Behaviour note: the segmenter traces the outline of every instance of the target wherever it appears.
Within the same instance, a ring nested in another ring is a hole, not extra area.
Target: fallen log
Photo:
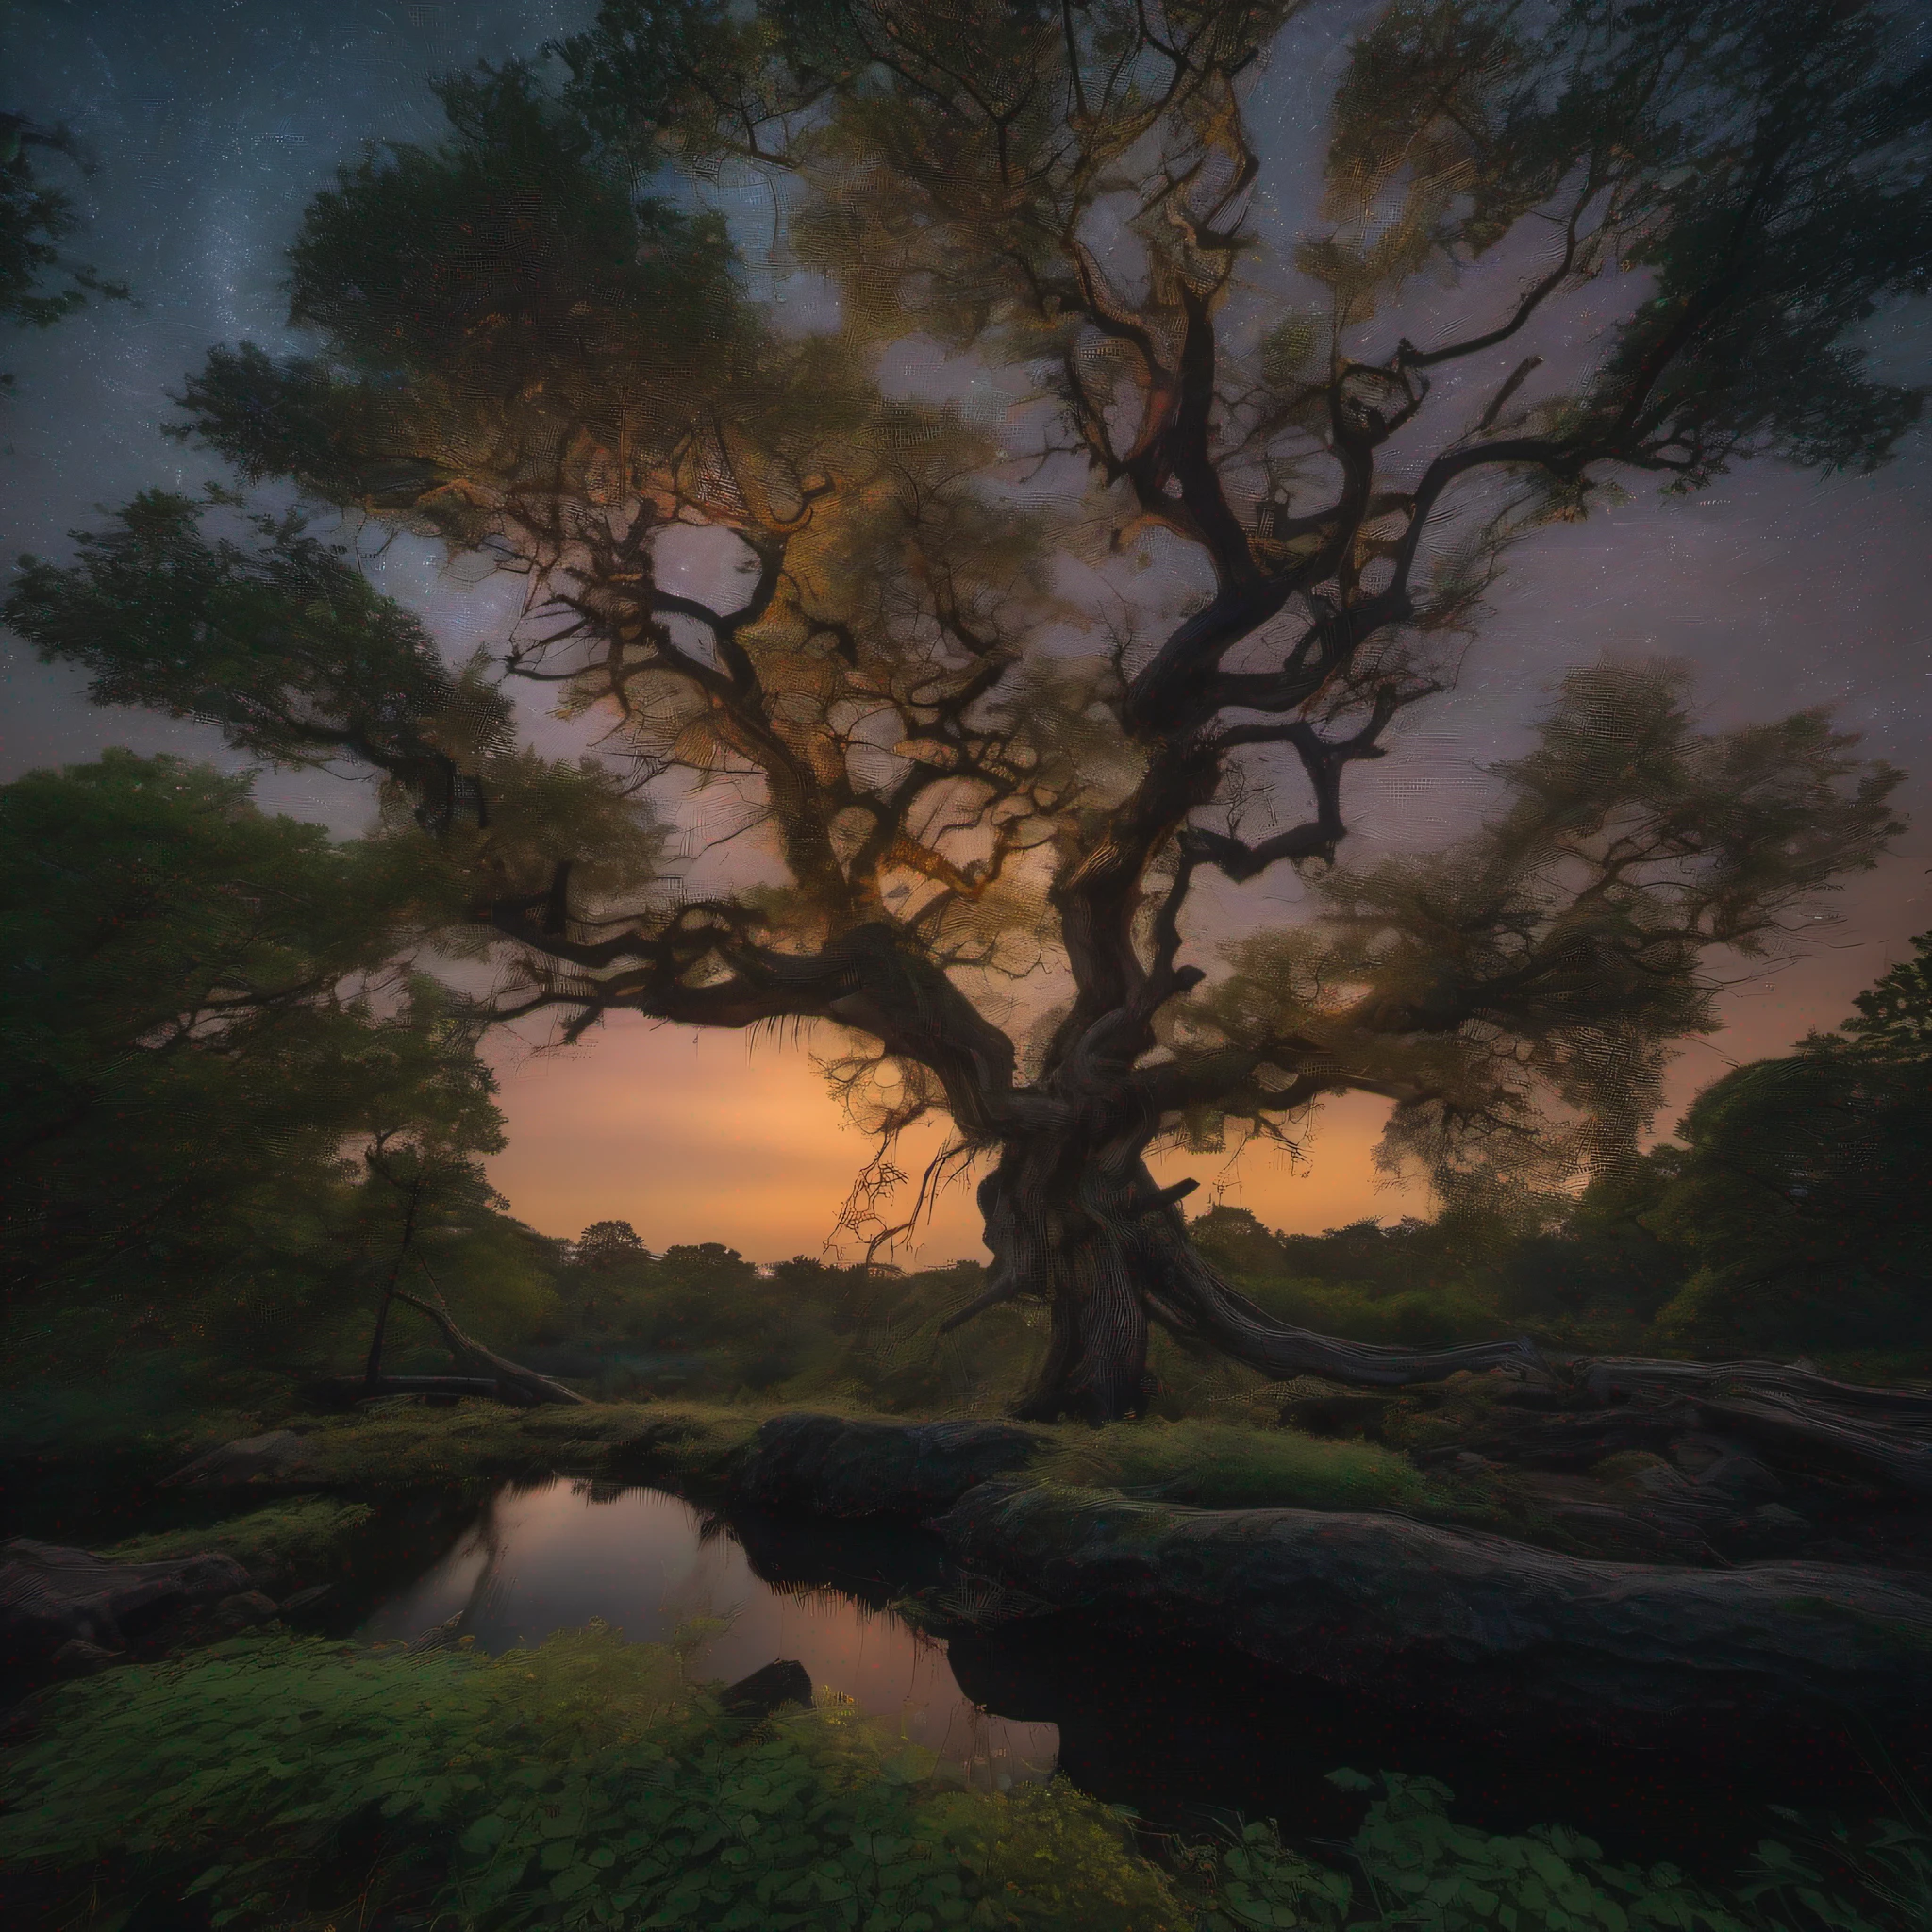
[[[1851,1468],[1919,1495],[1932,1494],[1932,1442],[1850,1422],[1823,1407],[1768,1394],[1707,1397],[1698,1405],[1707,1415],[1764,1449],[1783,1452],[1787,1457]]]
[[[364,1376],[316,1377],[299,1386],[299,1397],[331,1407],[400,1395],[421,1395],[454,1398],[468,1397],[509,1402],[512,1406],[527,1406],[496,1376],[483,1377],[453,1375],[383,1375],[371,1382]]]
[[[414,1307],[436,1323],[458,1360],[468,1359],[490,1371],[503,1389],[507,1399],[527,1407],[550,1404],[584,1405],[589,1400],[561,1383],[502,1357],[458,1328],[439,1294],[433,1305],[398,1289],[393,1291],[393,1298]]]
[[[457,1363],[471,1367],[470,1374],[443,1376],[391,1375],[316,1378],[305,1385],[304,1392],[316,1400],[342,1404],[394,1395],[469,1396],[501,1401],[511,1406],[584,1405],[589,1400],[564,1384],[500,1356],[460,1329],[439,1293],[432,1304],[397,1288],[391,1297],[418,1310],[437,1325]]]

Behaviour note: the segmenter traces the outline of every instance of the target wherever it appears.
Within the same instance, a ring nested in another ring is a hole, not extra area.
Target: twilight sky
[[[102,164],[75,196],[91,221],[75,252],[134,285],[140,303],[96,308],[49,333],[0,341],[0,366],[18,373],[17,400],[0,406],[0,557],[67,554],[67,532],[145,486],[193,487],[216,468],[158,434],[171,391],[216,341],[295,346],[283,325],[279,253],[308,197],[370,138],[437,140],[441,125],[425,76],[533,46],[589,15],[588,0],[0,0],[0,107],[75,125]],[[1540,538],[1516,555],[1457,692],[1413,713],[1388,760],[1355,770],[1353,859],[1418,837],[1432,844],[1468,826],[1489,794],[1483,765],[1518,748],[1542,695],[1568,667],[1608,652],[1690,659],[1711,724],[1725,726],[1822,702],[1910,775],[1903,805],[1914,826],[1880,872],[1852,884],[1798,963],[1726,995],[1726,1030],[1682,1055],[1660,1126],[1711,1076],[1843,1017],[1850,1000],[1930,924],[1927,724],[1932,721],[1932,430],[1922,427],[1895,464],[1874,477],[1817,480],[1765,465],[1744,466],[1699,501],[1664,504],[1647,496]],[[841,1117],[811,1065],[809,1047],[627,1022],[562,1055],[497,1043],[512,1143],[493,1172],[518,1215],[555,1235],[608,1215],[630,1219],[650,1244],[722,1239],[759,1260],[820,1249],[868,1144]],[[1416,1209],[1420,1196],[1384,1185],[1369,1164],[1381,1105],[1359,1099],[1326,1110],[1302,1173],[1277,1154],[1172,1157],[1158,1164],[1292,1230]],[[86,705],[72,673],[48,670],[0,631],[0,780],[120,744],[234,762],[210,731]],[[1291,213],[1313,152],[1310,114],[1331,79],[1343,28],[1324,14],[1276,58],[1255,107],[1271,199]],[[427,545],[402,541],[383,559],[382,586],[423,610],[455,657],[498,630],[509,607],[498,586],[461,581]],[[367,791],[320,775],[264,774],[263,804],[353,832],[367,819]],[[969,1191],[944,1196],[917,1257],[934,1261],[980,1252]],[[1920,310],[1880,320],[1885,365],[1909,380],[1926,367],[1932,319]],[[1296,881],[1269,875],[1268,896],[1292,906]],[[539,717],[545,748],[575,741]]]

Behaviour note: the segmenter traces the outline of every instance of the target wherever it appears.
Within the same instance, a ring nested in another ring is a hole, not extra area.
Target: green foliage
[[[1906,1063],[1932,1062],[1932,932],[1913,938],[1914,956],[1892,968],[1855,1001],[1856,1014],[1841,1027],[1858,1054],[1878,1059]]]
[[[1594,1841],[1563,1826],[1542,1826],[1524,1836],[1493,1836],[1457,1825],[1445,1812],[1450,1792],[1435,1780],[1384,1774],[1364,1824],[1350,1846],[1370,1925],[1411,1924],[1446,1932],[1480,1927],[1561,1927],[1576,1932],[1741,1932],[1743,1920],[1674,1867],[1660,1865],[1648,1870],[1607,1860]],[[1374,1790],[1374,1782],[1356,1774],[1335,1774],[1337,1783]]]
[[[10,1768],[12,1808],[0,1824],[0,1860],[38,1860],[125,1899],[157,1882],[185,1882],[232,1925],[283,1925],[364,1899],[384,1907],[441,1908],[474,1925],[928,1926],[1176,1927],[1161,1878],[1133,1856],[1113,1818],[1064,1786],[1002,1802],[932,1783],[933,1755],[876,1735],[845,1706],[784,1715],[749,1735],[725,1722],[689,1672],[690,1644],[633,1645],[598,1625],[488,1661],[452,1651],[398,1658],[279,1635],[244,1639],[182,1662],[118,1673],[112,1691],[96,1683],[58,1692],[45,1740],[27,1747]],[[379,1840],[358,1828],[372,1815],[383,1821]]]
[[[835,1265],[802,1255],[762,1271],[719,1242],[678,1245],[654,1256],[622,1224],[598,1224],[580,1237],[557,1281],[563,1308],[546,1345],[529,1353],[530,1361],[612,1399],[647,1391],[675,1391],[688,1397],[846,1404],[891,1412],[995,1407],[1017,1388],[1036,1342],[1025,1309],[1003,1308],[956,1337],[940,1337],[937,1324],[980,1288],[984,1272],[974,1263],[906,1274],[895,1269]]]
[[[597,1222],[585,1228],[571,1247],[571,1259],[576,1266],[605,1271],[615,1265],[645,1258],[647,1252],[641,1240],[627,1221],[611,1219]]]
[[[1907,1932],[1923,1924],[1932,1846],[1924,1820],[1885,1820],[1857,1831],[1839,1825],[1807,1831],[1812,1860],[1772,1840],[1761,1843],[1740,1883],[1722,1892],[1666,1863],[1646,1867],[1607,1858],[1595,1840],[1564,1825],[1541,1825],[1522,1834],[1493,1834],[1458,1824],[1447,1812],[1452,1793],[1435,1779],[1385,1772],[1377,1779],[1343,1770],[1330,1774],[1341,1788],[1369,1794],[1367,1816],[1334,1870],[1284,1844],[1274,1823],[1245,1824],[1218,1843],[1177,1847],[1174,1860],[1183,1890],[1198,1904],[1198,1932],[1261,1932],[1277,1927],[1379,1932],[1417,1926],[1426,1932]]]
[[[547,1407],[523,1411],[483,1399],[466,1399],[449,1407],[426,1407],[406,1400],[304,1420],[315,1479],[359,1495],[392,1497],[442,1489],[476,1490],[508,1479],[546,1476],[560,1467],[583,1475],[639,1480],[666,1477],[695,1481],[718,1478],[735,1452],[753,1437],[768,1407],[668,1401]]]
[[[339,547],[312,538],[298,516],[248,518],[253,547],[204,528],[215,506],[158,490],[134,497],[105,531],[76,534],[77,560],[65,567],[25,557],[8,602],[7,620],[48,660],[59,657],[86,667],[95,703],[144,707],[213,724],[241,750],[285,764],[320,762],[350,754],[384,763],[425,752],[421,727],[452,703],[456,686],[421,622],[375,591]]]
[[[215,352],[183,392],[197,434],[251,479],[290,475],[322,500],[372,505],[464,545],[480,541],[508,497],[526,511],[536,491],[603,504],[620,501],[641,476],[682,458],[694,421],[710,409],[742,432],[802,451],[853,411],[853,380],[825,343],[788,343],[764,329],[741,295],[723,220],[639,192],[635,165],[613,157],[515,61],[437,84],[452,135],[438,148],[393,142],[375,149],[311,204],[291,252],[291,316],[322,338],[325,354],[277,364],[251,345]]]
[[[1440,260],[1479,258],[1517,230],[1525,214],[1580,180],[1608,203],[1601,222],[1581,228],[1566,265],[1578,279],[1612,267],[1648,271],[1647,299],[1617,323],[1611,352],[1571,398],[1526,412],[1526,430],[1563,434],[1584,451],[1628,438],[1650,441],[1683,490],[1757,453],[1819,469],[1875,467],[1920,411],[1924,391],[1873,379],[1853,333],[1884,299],[1926,288],[1932,215],[1924,164],[1925,102],[1900,64],[1897,17],[1883,7],[1673,0],[1639,8],[1574,0],[1529,23],[1510,7],[1396,5],[1358,42],[1340,92],[1330,193],[1365,202],[1392,192],[1403,205],[1387,228],[1414,238],[1409,248],[1346,257],[1335,279],[1348,295],[1386,295]],[[1852,232],[1861,237],[1855,261],[1839,253]]]
[[[1932,1097],[1926,1085],[1926,960],[1932,940],[1918,939],[1914,955],[1860,995],[1840,1032],[1812,1036],[1794,1054],[1737,1068],[1700,1092],[1671,1142],[1607,1162],[1577,1197],[1546,1199],[1511,1224],[1481,1191],[1457,1197],[1435,1222],[1363,1223],[1318,1237],[1272,1235],[1243,1210],[1211,1209],[1191,1230],[1204,1252],[1274,1315],[1363,1340],[1418,1343],[1478,1339],[1525,1328],[1545,1341],[1596,1351],[1656,1348],[1704,1355],[1800,1351],[1864,1360],[1880,1374],[1914,1373],[1932,1341]]]
[[[366,1504],[319,1496],[291,1499],[208,1526],[149,1532],[119,1542],[101,1553],[112,1560],[136,1564],[211,1551],[231,1557],[258,1579],[298,1577],[320,1582],[338,1565],[342,1550],[375,1520],[375,1510]]]
[[[1277,1319],[1359,1341],[1414,1346],[1446,1345],[1525,1331],[1551,1344],[1618,1353],[1644,1346],[1659,1310],[1679,1291],[1696,1262],[1688,1250],[1661,1230],[1656,1216],[1683,1160],[1683,1149],[1667,1142],[1593,1179],[1561,1212],[1517,1224],[1473,1202],[1447,1208],[1430,1221],[1409,1216],[1387,1227],[1371,1219],[1315,1235],[1271,1233],[1246,1210],[1216,1207],[1191,1224],[1191,1237],[1221,1271]]]
[[[452,945],[478,887],[543,892],[561,860],[575,858],[578,890],[625,891],[651,875],[663,841],[652,810],[592,759],[574,764],[542,759],[514,744],[509,702],[477,664],[452,675],[419,619],[374,589],[349,559],[346,546],[313,538],[300,513],[237,517],[231,534],[218,528],[235,502],[218,491],[202,502],[153,490],[128,503],[103,531],[75,533],[76,558],[64,566],[25,556],[6,602],[5,618],[48,661],[72,661],[91,673],[90,695],[96,703],[142,707],[215,725],[238,750],[289,767],[358,760],[385,774],[386,806],[398,832],[412,824],[437,833],[437,842],[397,836],[375,845],[414,896],[417,924],[435,926]]]
[[[1193,999],[1183,1023],[1192,1041],[1268,1056],[1284,1037],[1319,1041],[1331,1065],[1428,1094],[1394,1109],[1383,1158],[1419,1163],[1448,1200],[1529,1224],[1569,1206],[1559,1190],[1586,1166],[1605,1173],[1633,1158],[1674,1043],[1719,1024],[1704,957],[1713,942],[1759,956],[1778,940],[1788,909],[1842,874],[1869,868],[1898,826],[1888,803],[1902,774],[1854,758],[1851,741],[1816,711],[1721,735],[1695,730],[1679,669],[1605,663],[1568,675],[1529,755],[1501,768],[1506,794],[1482,831],[1453,850],[1329,873],[1320,884],[1323,925],[1242,938],[1228,949],[1233,974]],[[1266,1112],[1266,1090],[1246,1109]]]
[[[1169,1843],[1158,1867],[1138,1851],[1121,1818],[1058,1780],[997,1796],[957,1789],[926,1752],[882,1734],[836,1699],[751,1727],[724,1716],[691,1667],[705,1632],[691,1626],[667,1645],[634,1645],[595,1624],[490,1660],[459,1649],[390,1656],[277,1632],[246,1636],[188,1659],[125,1670],[52,1693],[42,1733],[9,1763],[0,1864],[70,1881],[77,1924],[108,1932],[143,1895],[205,1897],[225,1926],[319,1926],[351,1908],[376,1924],[442,1914],[485,1932],[527,1926],[853,1928],[1037,1927],[1041,1932],[1391,1932],[1407,1925],[1445,1932],[1907,1932],[1921,1922],[1932,1856],[1922,1822],[1816,1830],[1801,1854],[1767,1841],[1737,1891],[1722,1896],[1670,1867],[1623,1864],[1562,1825],[1498,1836],[1457,1824],[1445,1788],[1427,1778],[1336,1773],[1334,1782],[1371,1794],[1364,1824],[1335,1864],[1316,1863],[1266,1823],[1243,1824],[1208,1841]]]
[[[0,1153],[9,1167],[9,1211],[0,1241],[9,1355],[45,1385],[80,1364],[108,1375],[139,1410],[140,1357],[160,1351],[191,1384],[269,1343],[278,1356],[364,1348],[377,1283],[407,1259],[412,1290],[434,1278],[488,1339],[517,1340],[537,1325],[551,1299],[549,1253],[503,1213],[477,1163],[503,1144],[492,1074],[475,1052],[476,1024],[464,1003],[412,967],[412,949],[443,914],[440,858],[419,833],[336,842],[320,827],[257,810],[247,778],[116,750],[92,765],[25,775],[0,791]]]
[[[1174,1423],[1121,1424],[1062,1434],[1058,1447],[1031,1465],[1031,1473],[1051,1480],[1108,1488],[1206,1508],[1281,1507],[1412,1510],[1433,1500],[1433,1491],[1403,1455],[1369,1444],[1323,1441],[1290,1430],[1191,1420]]]
[[[341,1264],[332,1235],[356,1191],[341,1157],[350,1139],[433,1120],[475,1146],[497,1145],[492,1087],[460,1013],[433,983],[394,963],[410,940],[418,908],[411,864],[385,841],[334,843],[320,827],[262,814],[249,803],[249,781],[164,758],[110,751],[98,764],[28,775],[0,790],[0,1106],[12,1203],[0,1257],[13,1290],[96,1300],[108,1293],[179,1336],[189,1305],[256,1298],[280,1322]]]
[[[1507,1324],[1485,1271],[1515,1237],[1478,1213],[1457,1210],[1427,1223],[1411,1217],[1388,1229],[1369,1220],[1318,1236],[1284,1235],[1266,1231],[1248,1210],[1216,1207],[1191,1224],[1191,1235],[1209,1259],[1239,1288],[1276,1319],[1360,1341],[1414,1346],[1440,1346],[1490,1338]]]
[[[1697,1258],[1698,1270],[1658,1316],[1660,1332],[1677,1344],[1698,1350],[1924,1345],[1932,1340],[1932,1100],[1924,1061],[1892,1064],[1818,1041],[1792,1056],[1739,1068],[1701,1093],[1679,1128],[1688,1146],[1681,1173],[1649,1221]]]
[[[317,1479],[359,1494],[402,1494],[413,1490],[470,1488],[540,1472],[556,1445],[533,1441],[520,1428],[521,1412],[480,1398],[463,1401],[452,1408],[435,1409],[408,1405],[320,1418],[309,1446]]]

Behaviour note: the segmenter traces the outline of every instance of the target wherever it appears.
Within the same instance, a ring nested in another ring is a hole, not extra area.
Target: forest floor
[[[1351,1534],[1377,1559],[1433,1576],[1473,1553],[1524,1551],[1538,1589],[1552,1575],[1661,1577],[1777,1574],[1793,1557],[1822,1577],[1880,1574],[1923,1594],[1932,1540],[1925,1516],[1838,1472],[1775,1473],[1732,1441],[1686,1428],[1629,1447],[1519,1377],[1485,1374],[1434,1388],[1366,1393],[1310,1381],[1275,1386],[1224,1414],[1177,1422],[1043,1428],[898,1416],[806,1417],[774,1405],[654,1401],[533,1407],[400,1398],[338,1412],[222,1414],[123,1452],[112,1507],[50,1466],[49,1508],[25,1525],[42,1541],[82,1543],[111,1566],[231,1560],[253,1585],[153,1633],[123,1657],[71,1657],[66,1681],[17,1709],[5,1738],[15,1788],[49,1815],[111,1837],[124,1827],[98,1815],[116,1776],[154,1778],[154,1764],[67,1791],[57,1764],[83,1760],[128,1697],[203,1738],[237,1668],[287,1690],[328,1670],[311,1607],[324,1591],[363,1598],[419,1561],[427,1513],[458,1514],[502,1485],[568,1475],[594,1485],[663,1487],[720,1514],[748,1502],[913,1522],[953,1516],[956,1556],[993,1572],[1007,1550],[1016,1583],[1104,1616],[1109,1589],[1124,1608],[1151,1573],[1195,1574],[1197,1597],[1230,1603],[1255,1631],[1302,1586],[1251,1563],[1257,1542],[1274,1535],[1281,1561],[1306,1565],[1297,1524],[1326,1517],[1343,1539],[1315,1538],[1345,1568]],[[879,1924],[1207,1928],[1396,1924],[1406,1907],[1395,1868],[1514,1901],[1517,1924],[1554,1923],[1522,1889],[1542,1859],[1561,1868],[1574,1923],[1614,1926],[1643,1897],[1668,1914],[1690,1907],[1681,1877],[1611,1867],[1576,1835],[1510,1840],[1451,1825],[1435,1788],[1385,1784],[1343,1868],[1312,1864],[1267,1830],[1208,1849],[1140,1841],[1079,1794],[984,1803],[969,1817],[934,1772],[800,1726],[815,1712],[771,1719],[758,1749],[791,1755],[800,1787],[896,1790],[912,1808],[891,1828],[931,1847],[900,1893],[878,1893]],[[425,1886],[453,1884],[497,1829],[464,1813],[460,1838],[420,1820],[369,1853],[394,1905],[368,1923],[405,1928]],[[1900,1615],[1884,1581],[1825,1634],[1863,1684],[1898,1651],[1901,1691],[1917,1698],[1932,1636]],[[0,1822],[0,1889],[17,1864],[31,1898],[56,1912],[78,1840],[29,1843],[17,1800]],[[308,1854],[219,1819],[205,1831],[170,1826],[209,1871],[214,1840],[246,1838],[286,1886],[326,1893]],[[586,1896],[609,1901],[603,1853],[625,1856],[610,1820],[575,1839]],[[1711,1931],[1774,1923],[1756,1901],[1697,1894]],[[750,1733],[681,1731],[675,1752],[717,1765]],[[203,1889],[240,1923],[308,1924],[300,1915],[266,1920],[222,1877]],[[908,1601],[907,1613],[943,1636],[949,1609]],[[719,1909],[742,1890],[734,1866],[714,1874]],[[123,1875],[161,1869],[118,1839]],[[395,1843],[407,1838],[419,1863],[398,1876]],[[1015,1874],[995,1897],[984,1881],[1005,1860]],[[816,1868],[826,1873],[851,1847],[825,1843]],[[1862,1907],[1869,1925],[1908,1923]],[[1116,1588],[1123,1557],[1140,1581]],[[1392,1603],[1400,1582],[1371,1586]]]

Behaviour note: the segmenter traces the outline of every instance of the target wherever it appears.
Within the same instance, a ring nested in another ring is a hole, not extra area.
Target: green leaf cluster
[[[415,946],[448,912],[444,857],[418,831],[336,841],[322,827],[258,810],[247,777],[113,750],[94,764],[30,774],[0,790],[0,1155],[8,1172],[9,1211],[0,1230],[8,1357],[46,1391],[79,1370],[129,1384],[159,1355],[175,1377],[258,1356],[349,1345],[371,1310],[370,1271],[396,1254],[400,1180],[435,1177],[413,1235],[465,1314],[496,1335],[525,1333],[549,1298],[541,1246],[505,1217],[477,1163],[503,1144],[492,1074],[477,1053],[475,1019],[461,999],[413,967]]]
[[[12,1206],[0,1252],[13,1288],[168,1300],[173,1283],[250,1271],[261,1277],[324,1249],[354,1178],[341,1158],[351,1138],[432,1123],[443,1136],[487,1151],[501,1142],[492,1086],[459,1007],[407,965],[424,898],[412,854],[389,841],[335,842],[323,828],[258,810],[247,780],[172,759],[112,751],[93,765],[29,774],[0,791],[0,1115]]]
[[[1926,1060],[1888,1064],[1820,1041],[1792,1056],[1753,1063],[1727,1074],[1700,1094],[1678,1129],[1687,1146],[1679,1175],[1646,1221],[1693,1258],[1696,1271],[1657,1318],[1661,1334],[1680,1347],[1924,1347],[1932,1335],[1932,1092]]]
[[[1459,1825],[1446,1813],[1450,1791],[1435,1780],[1385,1772],[1350,1850],[1360,1879],[1358,1898],[1374,1915],[1357,1923],[1416,1925],[1436,1932],[1469,1932],[1492,1925],[1502,1932],[1740,1932],[1747,1922],[1670,1864],[1645,1867],[1607,1860],[1595,1841],[1564,1826],[1542,1826],[1522,1835],[1491,1835]],[[1375,1781],[1347,1773],[1332,1774],[1337,1783],[1373,1790]]]
[[[78,158],[77,147],[70,129],[43,127],[23,114],[0,112],[0,324],[46,328],[72,315],[91,299],[127,299],[125,286],[102,281],[91,267],[68,259],[60,246],[78,225],[71,196],[43,179],[35,163],[35,150]],[[13,375],[0,374],[0,394],[13,387]]]
[[[1322,923],[1242,939],[1226,949],[1233,973],[1197,995],[1179,1024],[1183,1042],[1247,1049],[1265,1062],[1287,1039],[1310,1043],[1336,1079],[1396,1097],[1383,1158],[1421,1166],[1450,1204],[1524,1203],[1533,1213],[1569,1205],[1558,1192],[1584,1167],[1603,1173],[1633,1158],[1676,1041],[1717,1026],[1716,988],[1704,964],[1714,946],[1762,958],[1782,942],[1787,913],[1846,874],[1868,869],[1899,827],[1889,804],[1902,774],[1856,758],[1852,741],[1815,710],[1723,734],[1696,730],[1681,669],[1665,664],[1602,662],[1566,676],[1528,755],[1499,769],[1507,789],[1479,833],[1448,850],[1334,871],[1317,884]],[[1245,1105],[1261,1118],[1275,1089],[1261,1082]]]

